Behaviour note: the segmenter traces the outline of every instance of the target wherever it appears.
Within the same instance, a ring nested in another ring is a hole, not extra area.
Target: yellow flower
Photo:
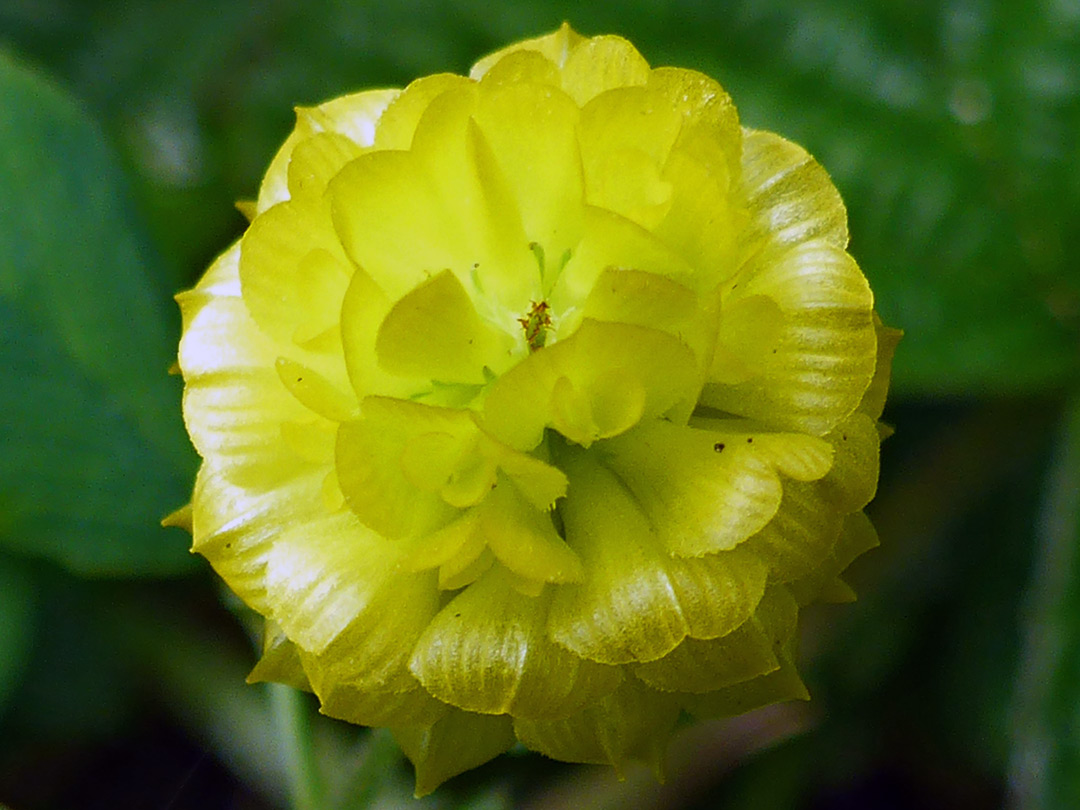
[[[515,741],[560,760],[613,764],[637,757],[657,762],[679,714],[724,715],[807,695],[793,665],[798,608],[812,601],[851,598],[838,573],[877,540],[861,511],[876,488],[881,413],[896,333],[880,326],[866,280],[847,252],[846,210],[825,171],[799,147],[769,133],[741,128],[732,101],[718,83],[694,71],[651,67],[627,41],[611,35],[584,39],[566,27],[483,58],[467,77],[437,74],[398,90],[366,91],[304,110],[263,180],[248,230],[180,300],[185,322],[180,352],[186,423],[203,461],[192,501],[194,547],[267,623],[265,654],[251,676],[313,689],[327,714],[360,724],[390,727],[416,766],[419,793],[506,750]]]

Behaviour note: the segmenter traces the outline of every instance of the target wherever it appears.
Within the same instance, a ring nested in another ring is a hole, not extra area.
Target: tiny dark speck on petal
[[[461,617],[461,613],[459,612],[458,612],[454,614],[454,618],[459,618]]]
[[[752,444],[753,443],[753,439],[752,437],[748,437],[746,441],[747,441],[748,444]]]
[[[722,452],[723,451],[725,447],[724,443],[722,443],[718,442],[714,444],[714,451],[718,452]]]
[[[296,381],[298,383],[302,382],[303,378],[302,376],[300,377],[298,377]]]

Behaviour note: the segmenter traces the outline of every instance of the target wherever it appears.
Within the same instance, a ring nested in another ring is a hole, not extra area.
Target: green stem
[[[281,684],[271,683],[268,687],[276,730],[283,749],[293,810],[326,810],[325,786],[322,780],[314,750],[310,718],[301,693],[297,690]]]

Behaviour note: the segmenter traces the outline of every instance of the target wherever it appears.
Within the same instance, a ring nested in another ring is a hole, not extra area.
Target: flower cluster
[[[185,322],[180,354],[187,428],[203,460],[191,505],[194,547],[266,622],[265,652],[251,679],[282,681],[315,691],[326,714],[360,724],[390,727],[416,766],[420,793],[499,754],[515,742],[567,761],[620,764],[635,757],[657,762],[679,714],[727,715],[807,694],[793,665],[798,610],[808,602],[850,598],[839,572],[877,540],[862,511],[876,489],[881,414],[896,333],[880,326],[867,282],[848,253],[845,208],[824,170],[799,147],[771,133],[741,128],[730,98],[716,81],[693,71],[651,67],[626,40],[610,36],[583,38],[565,26],[554,34],[515,45],[479,61],[469,76],[433,75],[401,89],[360,92],[305,110],[266,174],[245,233],[180,300]]]

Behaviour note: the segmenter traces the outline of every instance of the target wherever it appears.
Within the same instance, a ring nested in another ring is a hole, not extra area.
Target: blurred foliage
[[[821,611],[805,637],[814,702],[808,715],[788,709],[685,732],[665,789],[632,772],[626,784],[528,756],[507,756],[413,804],[407,771],[387,739],[313,718],[317,759],[332,806],[529,807],[983,807],[1080,807],[1080,136],[1080,2],[1073,0],[902,2],[898,0],[731,0],[554,2],[293,0],[5,0],[0,9],[0,362],[8,376],[0,402],[0,799],[16,810],[97,806],[280,807],[288,800],[287,751],[268,731],[277,705],[266,690],[241,683],[252,656],[242,611],[222,600],[180,531],[157,529],[159,518],[185,501],[195,463],[179,422],[179,386],[166,375],[179,329],[170,294],[189,284],[244,226],[232,203],[253,196],[263,169],[291,125],[291,106],[445,70],[463,72],[481,53],[569,21],[582,32],[625,34],[654,63],[695,67],[717,77],[732,92],[745,124],[775,130],[806,145],[831,172],[849,206],[854,253],[870,277],[885,321],[907,331],[897,359],[881,493],[872,510],[884,547],[856,565],[859,604]]]

